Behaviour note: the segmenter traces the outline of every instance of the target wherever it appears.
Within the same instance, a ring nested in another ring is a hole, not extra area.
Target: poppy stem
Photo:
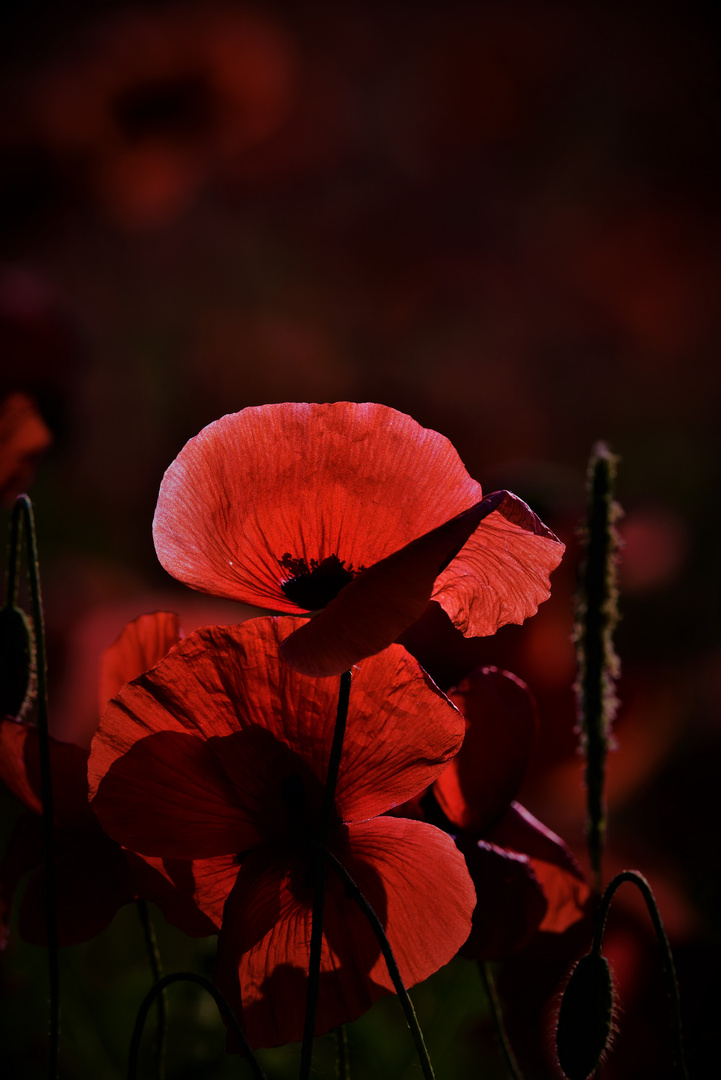
[[[412,1002],[405,987],[395,958],[381,921],[345,867],[329,849],[325,848],[323,855],[344,883],[348,897],[356,902],[367,918],[381,948],[390,976],[404,1012],[415,1043],[421,1067],[425,1080],[435,1080],[434,1073]]]
[[[153,983],[159,981],[162,977],[162,963],[153,924],[151,920],[146,901],[141,897],[136,900],[136,905],[144,936]],[[167,1039],[167,995],[164,990],[157,997],[156,1059],[156,1072],[157,1080],[164,1080],[165,1074],[165,1062]]]
[[[478,960],[478,969],[490,1009],[496,1034],[505,1062],[507,1074],[510,1080],[523,1080],[521,1072],[506,1031],[502,1010],[493,974],[487,961]]]
[[[49,996],[50,1001],[49,1074],[50,1080],[56,1080],[59,1069],[60,989],[55,880],[54,837],[54,812],[52,790],[48,716],[47,677],[43,610],[35,528],[32,504],[27,495],[19,495],[13,507],[13,527],[18,530],[21,526],[20,517],[24,519],[27,565],[30,588],[35,646],[37,689],[37,720],[44,846],[45,918],[48,947]],[[11,577],[8,587],[16,591],[16,581]]]
[[[678,1071],[678,1076],[684,1080],[689,1080],[684,1050],[679,991],[674,962],[670,946],[655,898],[647,879],[638,870],[627,870],[617,874],[607,886],[599,905],[592,948],[597,955],[601,954],[603,936],[611,901],[620,885],[627,881],[634,884],[643,895],[661,950],[671,1017],[671,1034],[674,1055],[673,1062]]]
[[[309,1080],[320,984],[320,973],[322,953],[324,900],[325,896],[325,862],[322,849],[326,846],[332,824],[335,802],[335,794],[346,726],[352,673],[348,671],[340,675],[340,685],[336,719],[322,804],[319,835],[319,848],[312,848],[312,877],[314,885],[306,1010],[301,1053],[300,1080]]]
[[[193,972],[180,972],[168,974],[159,979],[147,993],[138,1010],[130,1043],[127,1080],[136,1080],[140,1047],[143,1032],[148,1013],[156,997],[163,994],[167,986],[175,982],[182,981],[194,982],[210,993],[241,1047],[241,1051],[248,1061],[254,1077],[258,1080],[266,1080],[265,1075],[253,1053],[230,1005],[218,988],[208,978]]]
[[[337,1080],[350,1080],[350,1063],[348,1041],[346,1026],[342,1024],[335,1029],[337,1048],[336,1073]]]

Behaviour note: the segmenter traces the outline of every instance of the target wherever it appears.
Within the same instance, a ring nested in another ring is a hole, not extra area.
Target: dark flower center
[[[290,576],[282,583],[281,588],[288,599],[304,610],[313,611],[324,607],[359,573],[366,567],[360,567],[354,571],[352,564],[346,568],[344,562],[334,554],[325,558],[320,562],[311,558],[309,567],[305,559],[293,556],[289,553],[285,553],[279,562],[284,571]]]

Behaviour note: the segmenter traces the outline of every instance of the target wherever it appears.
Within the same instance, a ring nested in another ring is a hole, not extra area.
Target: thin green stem
[[[47,675],[43,610],[34,519],[31,500],[25,495],[20,495],[13,506],[13,518],[23,516],[35,640],[37,676],[37,720],[44,844],[45,916],[48,952],[50,1012],[49,1061],[49,1080],[56,1080],[59,1068],[60,992],[54,856],[54,812],[52,790],[48,716]]]
[[[341,674],[337,712],[322,805],[319,833],[320,851],[311,847],[311,870],[314,887],[305,1020],[301,1053],[300,1080],[309,1080],[320,984],[325,888],[325,863],[322,852],[327,843],[332,823],[335,803],[335,794],[345,733],[351,682],[351,671]]]
[[[163,994],[166,987],[174,982],[183,981],[194,982],[210,993],[237,1040],[256,1080],[267,1080],[247,1041],[245,1036],[231,1007],[223,995],[211,981],[203,976],[193,972],[181,972],[167,975],[158,980],[144,998],[138,1010],[130,1044],[127,1080],[136,1080],[139,1054],[144,1027],[148,1013],[156,997]]]
[[[346,1026],[342,1024],[335,1029],[337,1049],[336,1070],[337,1080],[350,1080],[351,1075],[350,1070],[350,1062],[348,1040]]]
[[[635,885],[643,895],[661,950],[671,1016],[671,1033],[674,1055],[674,1063],[682,1080],[688,1080],[688,1073],[685,1059],[678,984],[670,944],[651,888],[646,878],[638,870],[627,870],[616,875],[606,888],[598,909],[592,950],[601,955],[602,941],[611,901],[617,890],[625,881]]]
[[[163,976],[162,963],[155,933],[146,902],[143,898],[137,898],[136,905],[143,932],[153,983],[159,981]],[[165,1074],[165,1063],[167,1040],[167,995],[164,990],[157,995],[156,1062],[156,1074],[157,1080],[164,1080]]]
[[[489,1005],[496,1034],[503,1056],[508,1076],[512,1080],[524,1080],[514,1053],[505,1027],[501,1005],[492,971],[487,961],[478,960],[478,969]]]
[[[376,936],[387,966],[388,971],[404,1012],[415,1043],[421,1067],[425,1080],[434,1080],[434,1074],[428,1053],[412,1002],[405,987],[391,947],[382,924],[375,912],[345,867],[327,847],[323,853],[326,859],[344,883],[348,897],[356,902],[363,912]]]

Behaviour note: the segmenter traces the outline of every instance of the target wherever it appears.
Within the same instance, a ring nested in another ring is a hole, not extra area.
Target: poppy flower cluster
[[[447,697],[397,639],[419,619],[432,598],[466,636],[489,635],[506,622],[523,622],[549,594],[549,575],[561,558],[564,546],[522,501],[506,490],[484,496],[447,439],[384,405],[343,403],[324,405],[288,404],[249,408],[214,422],[188,443],[164,475],[153,525],[157,554],[167,570],[193,588],[281,613],[230,626],[209,626],[181,640],[176,626],[158,614],[132,625],[104,662],[100,696],[108,701],[86,762],[91,811],[84,810],[124,864],[154,872],[168,886],[153,897],[176,925],[219,932],[215,980],[235,1009],[253,1046],[282,1045],[302,1037],[317,895],[324,896],[316,1034],[361,1015],[376,998],[394,989],[377,939],[339,877],[318,871],[325,851],[348,872],[381,920],[406,987],[429,976],[464,948],[471,955],[497,955],[480,936],[501,937],[492,897],[506,897],[494,860],[520,867],[520,924],[512,948],[542,926],[556,930],[579,915],[584,884],[563,845],[513,801],[535,726],[525,690],[509,676],[485,672]],[[447,829],[404,812],[403,805],[432,789]],[[338,678],[350,689],[342,727]],[[478,754],[477,713],[483,719],[486,756]],[[484,693],[490,685],[505,700],[502,708]]]

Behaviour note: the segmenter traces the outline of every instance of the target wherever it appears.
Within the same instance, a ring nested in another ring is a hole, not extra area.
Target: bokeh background
[[[609,844],[606,873],[637,865],[653,883],[676,952],[691,1063],[704,1076],[719,999],[718,769],[721,762],[721,668],[719,564],[720,127],[718,19],[712,4],[425,0],[113,3],[35,1],[3,15],[0,39],[0,391],[33,394],[55,440],[33,484],[49,636],[52,722],[57,735],[72,740],[96,717],[96,660],[130,617],[159,606],[180,609],[186,628],[238,614],[176,587],[156,563],[149,526],[162,473],[186,440],[214,418],[249,405],[288,400],[384,401],[447,435],[486,490],[507,486],[529,501],[570,547],[550,600],[535,619],[476,646],[471,659],[510,668],[526,680],[538,698],[542,734],[520,798],[584,858],[582,767],[575,753],[573,603],[586,460],[597,438],[619,453],[618,498],[623,505],[618,746],[609,765]],[[133,1011],[148,981],[134,914],[125,910],[101,938],[64,956],[67,1077],[121,1077]],[[607,939],[622,998],[621,1027],[604,1077],[657,1079],[671,1074],[658,961],[643,910],[621,897]],[[460,961],[416,994],[440,1076],[499,1074],[476,972]],[[2,1057],[10,1077],[43,1076],[44,981],[42,953],[13,940],[2,960]],[[499,972],[511,1029],[529,1076],[552,1076],[540,990],[553,998],[563,964],[540,948],[527,950]],[[235,1076],[213,1008],[191,989],[179,995],[173,1077]],[[358,1078],[417,1075],[393,1002],[380,1002],[350,1034]],[[170,966],[211,964],[170,931],[160,927]],[[286,1051],[267,1057],[274,1076],[293,1075],[296,1058]],[[20,808],[7,796],[3,804],[6,832]]]

